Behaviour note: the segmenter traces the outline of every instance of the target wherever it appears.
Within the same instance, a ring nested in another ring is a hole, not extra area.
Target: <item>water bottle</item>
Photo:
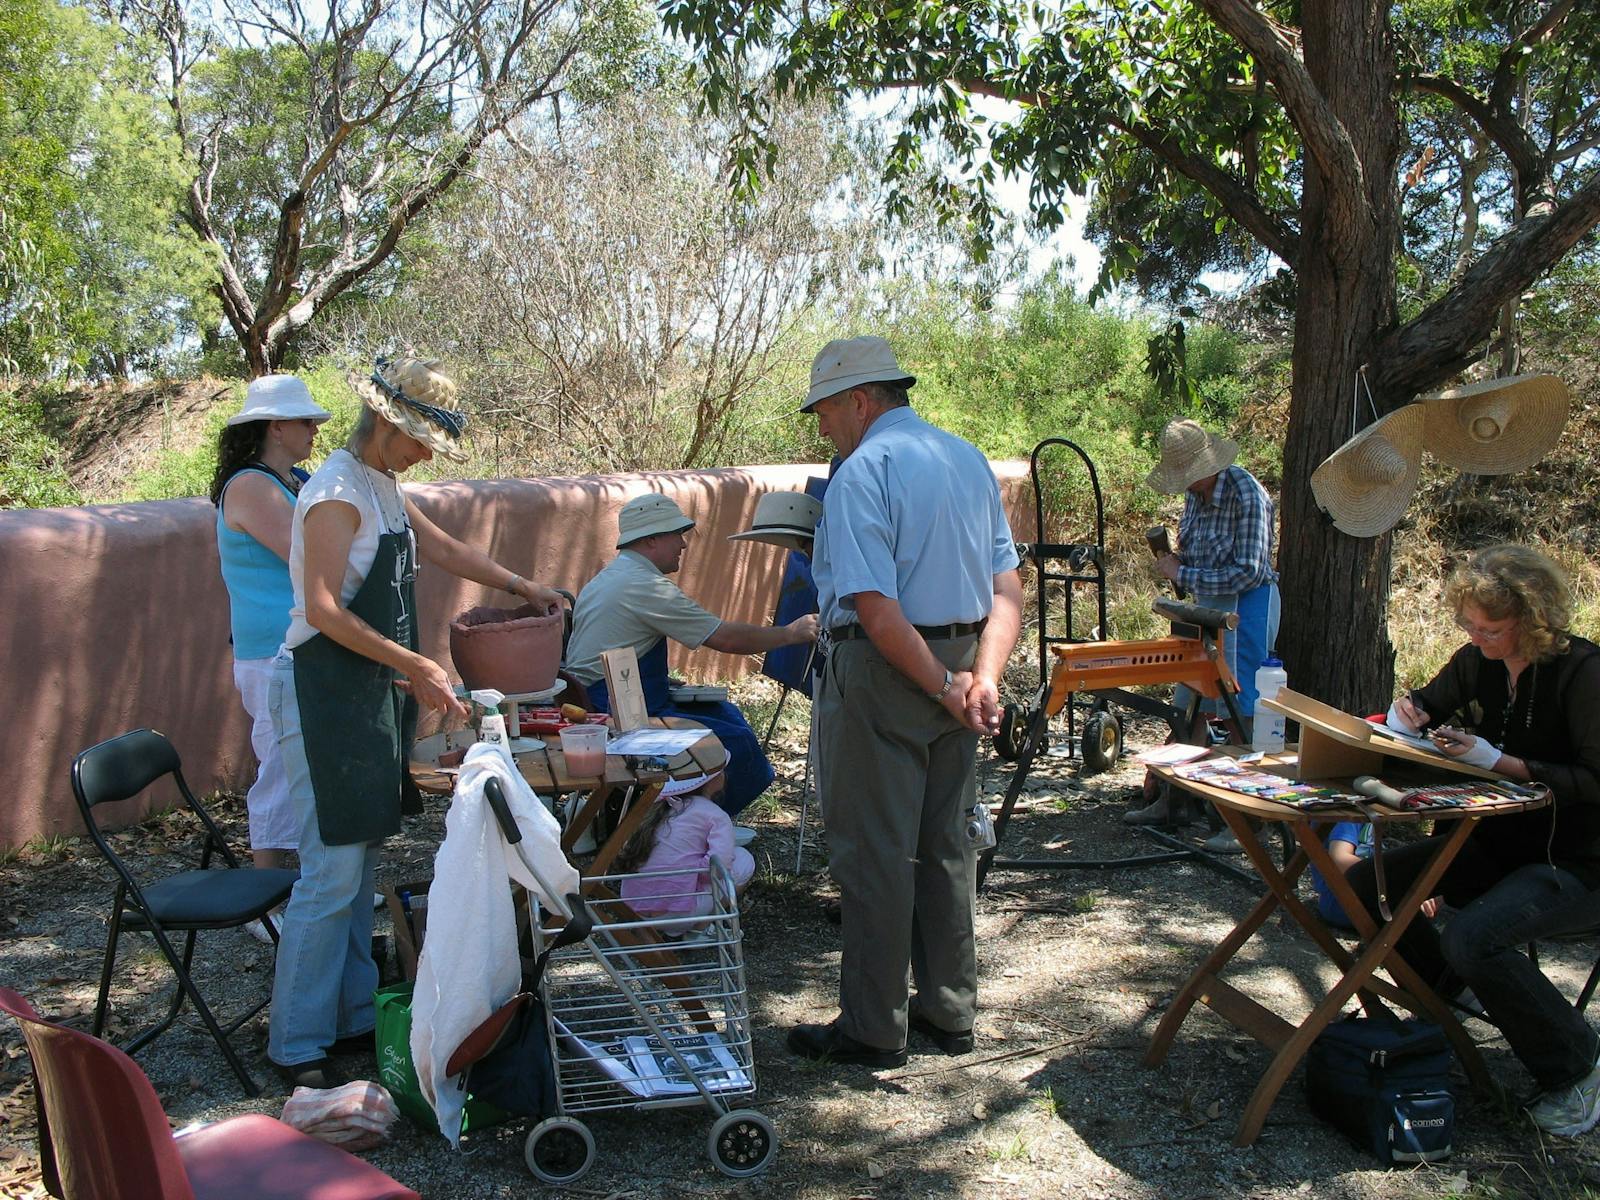
[[[1252,750],[1269,752],[1282,750],[1285,745],[1286,717],[1281,713],[1267,709],[1259,704],[1260,700],[1274,698],[1287,683],[1287,676],[1280,659],[1268,656],[1256,672],[1254,681],[1259,698],[1253,719]]]

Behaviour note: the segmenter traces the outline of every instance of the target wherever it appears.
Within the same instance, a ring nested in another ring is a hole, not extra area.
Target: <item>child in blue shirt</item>
[[[1337,822],[1325,840],[1331,857],[1342,873],[1346,873],[1359,862],[1371,857],[1373,849],[1373,827],[1369,822]],[[1318,912],[1324,921],[1339,928],[1353,929],[1348,918],[1320,872],[1313,865],[1310,869],[1310,878],[1317,897]]]

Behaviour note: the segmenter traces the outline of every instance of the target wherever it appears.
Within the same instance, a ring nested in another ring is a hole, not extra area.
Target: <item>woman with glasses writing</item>
[[[1592,1129],[1600,1115],[1600,1037],[1523,951],[1528,942],[1600,926],[1600,648],[1568,631],[1573,605],[1565,574],[1550,558],[1527,547],[1502,545],[1481,550],[1454,573],[1445,590],[1457,624],[1469,638],[1428,685],[1395,701],[1387,717],[1390,726],[1428,735],[1443,754],[1514,780],[1542,782],[1552,790],[1549,807],[1497,818],[1474,832],[1440,882],[1443,899],[1458,910],[1441,929],[1430,921],[1413,922],[1398,944],[1404,959],[1446,997],[1470,989],[1539,1086],[1528,1115],[1543,1131],[1572,1137]],[[1433,848],[1424,841],[1384,852],[1388,892],[1402,894],[1430,860]],[[1370,860],[1351,869],[1350,882],[1369,909],[1376,912],[1375,874]]]

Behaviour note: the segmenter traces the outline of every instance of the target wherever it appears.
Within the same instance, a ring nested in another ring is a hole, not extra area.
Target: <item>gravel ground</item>
[[[1139,1061],[1156,1021],[1189,972],[1248,908],[1260,890],[1191,862],[1121,871],[995,874],[979,900],[981,1006],[974,1054],[947,1059],[914,1040],[908,1065],[882,1073],[795,1061],[782,1048],[786,1026],[832,1016],[840,939],[823,914],[830,893],[821,848],[808,843],[804,873],[793,874],[804,702],[794,702],[774,744],[781,782],[756,819],[759,874],[746,899],[745,941],[761,1090],[752,1105],[775,1122],[782,1144],[773,1168],[756,1180],[730,1181],[711,1168],[704,1146],[710,1122],[696,1111],[600,1114],[591,1121],[599,1160],[577,1187],[545,1189],[522,1166],[523,1124],[471,1134],[456,1154],[436,1135],[405,1126],[371,1161],[429,1197],[732,1195],[813,1198],[948,1196],[1143,1198],[1257,1197],[1588,1196],[1600,1185],[1600,1141],[1541,1145],[1509,1100],[1458,1090],[1457,1156],[1439,1168],[1386,1172],[1310,1114],[1292,1078],[1253,1147],[1233,1147],[1232,1130],[1268,1059],[1266,1051],[1201,1007],[1189,1018],[1164,1066],[1146,1070]],[[83,842],[34,845],[0,863],[0,982],[19,988],[46,1015],[88,1025],[111,888],[110,874]],[[1037,764],[1006,851],[1087,859],[1143,853],[1151,844],[1119,823],[1142,772],[1129,762],[1103,775],[1081,778],[1076,761],[1051,757]],[[260,1099],[248,1101],[192,1015],[139,1055],[175,1126],[256,1111],[277,1115],[286,1093],[266,1064],[264,1015],[236,1039],[267,1088]],[[1309,940],[1276,919],[1237,958],[1228,976],[1292,1021],[1303,1017],[1335,977]],[[0,1197],[40,1197],[31,1087],[19,1033],[0,1022]],[[237,931],[202,938],[197,979],[224,1014],[271,985],[271,951]],[[165,1003],[170,978],[154,949],[127,938],[115,984],[112,1036],[124,1036]],[[427,877],[443,821],[438,805],[389,845],[380,872],[386,882]],[[118,837],[134,858],[160,854],[185,831],[183,821],[159,817]],[[1529,1080],[1489,1026],[1473,1023],[1494,1074],[1515,1095]],[[1544,953],[1574,995],[1593,948],[1553,946]],[[984,752],[982,786],[999,800],[1013,769]],[[245,840],[242,803],[217,801],[237,845]],[[770,713],[774,694],[763,681],[742,685],[743,700]]]

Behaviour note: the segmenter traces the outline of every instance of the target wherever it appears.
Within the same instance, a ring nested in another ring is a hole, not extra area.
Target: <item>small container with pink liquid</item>
[[[589,724],[563,726],[559,733],[561,748],[565,760],[566,772],[569,777],[596,777],[604,775],[606,751],[609,732],[607,725]]]

